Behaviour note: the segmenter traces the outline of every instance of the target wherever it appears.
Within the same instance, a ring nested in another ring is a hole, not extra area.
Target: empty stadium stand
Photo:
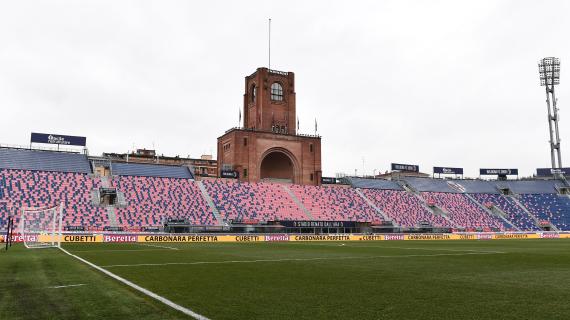
[[[316,220],[341,221],[357,221],[361,222],[382,220],[382,217],[371,207],[367,204],[365,200],[356,193],[354,189],[350,188],[336,187],[318,187],[310,186],[292,185],[290,188],[301,202],[311,213]]]
[[[482,205],[491,204],[497,207],[506,214],[507,219],[522,231],[537,231],[541,229],[536,224],[535,219],[528,215],[526,211],[522,208],[509,197],[499,194],[480,193],[471,195]]]
[[[63,227],[72,226],[83,227],[87,230],[100,230],[109,225],[106,212],[101,208],[93,206],[90,199],[90,190],[100,187],[96,181],[85,174],[57,172],[0,169],[0,203],[4,204],[0,208],[0,219],[4,220],[10,212],[21,208],[42,207],[48,207],[63,202]],[[19,212],[16,216],[16,225],[19,225]]]
[[[356,188],[369,189],[399,190],[404,190],[399,184],[395,182],[390,180],[378,179],[370,179],[350,177],[346,179],[351,183],[351,185]]]
[[[477,204],[463,194],[455,193],[425,192],[421,192],[421,195],[429,205],[435,205],[448,213],[448,217],[453,221],[455,225],[469,229],[481,228],[491,230],[499,230],[503,231],[508,229],[504,222],[488,213]]]
[[[69,172],[83,173],[87,174],[92,172],[87,156],[83,154],[62,152],[6,148],[0,148],[0,168],[42,171]]]
[[[116,212],[118,223],[123,229],[135,231],[150,227],[161,227],[167,219],[186,219],[193,225],[211,226],[217,223],[196,182],[188,179],[129,176],[120,176],[113,179],[112,184],[118,191],[124,193],[127,204],[126,208],[117,208]]]
[[[429,210],[425,206],[420,199],[415,195],[406,191],[365,189],[363,192],[367,198],[371,200],[378,208],[397,223],[400,227],[416,227],[423,223],[428,223],[434,227],[454,227],[451,223],[441,216],[435,215]]]
[[[525,231],[538,231],[541,227],[536,223],[551,224],[559,230],[570,230],[570,197],[556,194],[562,182],[554,180],[507,181],[457,180],[406,177],[400,182],[379,179],[347,178],[351,186],[314,186],[286,185],[268,182],[246,183],[225,179],[205,180],[198,184],[187,167],[150,164],[122,163],[111,163],[113,177],[94,177],[87,155],[83,154],[10,148],[0,148],[0,228],[5,225],[7,215],[23,207],[42,207],[54,205],[61,201],[64,205],[64,227],[83,227],[88,230],[103,230],[108,227],[118,226],[129,231],[138,231],[147,228],[160,228],[169,219],[183,220],[195,226],[219,226],[227,222],[291,220],[312,220],[374,222],[390,219],[399,227],[412,228],[428,224],[434,227],[449,228],[461,227],[470,230],[509,230],[515,228]],[[103,188],[116,188],[118,201],[108,207],[97,201],[98,189]],[[413,191],[407,191],[401,186],[405,183]]]
[[[179,166],[132,163],[121,163],[113,162],[111,165],[112,174],[120,176],[132,176],[155,177],[179,178],[190,179],[194,179],[193,175],[187,167]]]
[[[500,193],[498,188],[493,182],[482,180],[453,180],[453,182],[459,184],[465,189],[465,193],[473,194],[476,193],[492,194],[496,194]]]
[[[419,192],[438,192],[455,193],[459,192],[457,189],[453,188],[448,184],[446,180],[438,179],[425,178],[407,177],[403,177],[402,180],[404,181],[415,190]]]
[[[308,219],[303,210],[299,208],[289,194],[283,189],[283,185],[275,183],[241,183],[237,181],[219,179],[221,180],[206,180],[203,182],[209,194],[224,220],[229,221],[248,221],[303,220]]]
[[[567,195],[561,195],[550,193],[543,193],[539,194],[524,194],[520,195],[520,202],[534,215],[540,220],[549,222],[555,225],[559,230],[570,230],[570,197]]]
[[[512,193],[519,194],[534,194],[555,193],[557,192],[556,188],[556,184],[560,182],[554,180],[531,180],[527,181],[500,181],[494,182],[498,189],[509,189]]]

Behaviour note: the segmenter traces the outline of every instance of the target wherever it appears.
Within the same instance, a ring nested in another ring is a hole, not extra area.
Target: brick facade
[[[321,173],[321,138],[317,136],[296,135],[296,114],[294,76],[293,72],[284,72],[258,68],[255,73],[245,78],[245,87],[243,117],[243,128],[236,128],[229,130],[222,136],[218,138],[218,175],[223,170],[234,170],[238,172],[240,181],[256,182],[264,178],[287,180],[297,184],[320,185]]]

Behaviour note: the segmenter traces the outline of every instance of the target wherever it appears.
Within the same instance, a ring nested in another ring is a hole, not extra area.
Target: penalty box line
[[[193,311],[189,309],[177,304],[170,300],[144,288],[111,272],[96,265],[76,255],[75,255],[60,247],[59,249],[68,255],[86,264],[95,269],[128,286],[158,301],[191,317],[198,320],[208,320],[210,319]]]
[[[388,255],[367,256],[357,257],[359,256],[333,257],[298,258],[267,259],[245,260],[206,261],[186,262],[154,263],[130,264],[121,264],[100,266],[102,268],[129,267],[161,266],[180,265],[197,265],[220,264],[256,263],[273,262],[279,262],[312,261],[335,260],[377,259],[382,258],[401,258],[424,257],[453,256],[483,255],[501,254],[505,252],[465,252],[461,253],[452,253],[430,254],[398,255],[386,256]]]

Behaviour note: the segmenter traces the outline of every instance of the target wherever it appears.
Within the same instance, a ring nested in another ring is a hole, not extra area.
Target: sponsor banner
[[[13,234],[11,238],[11,240],[13,243],[17,243],[24,242],[24,237],[19,234]],[[38,242],[38,235],[27,235],[26,237],[26,241],[29,242]],[[1,236],[0,235],[1,242],[5,242],[7,238],[5,234]]]
[[[265,235],[264,237],[264,241],[269,242],[286,242],[290,240],[290,236],[287,234],[272,234],[270,235]]]
[[[239,172],[234,170],[222,170],[220,175],[222,179],[223,178],[238,179],[239,177]]]
[[[289,220],[285,221],[276,221],[281,225],[285,227],[292,228],[352,228],[356,227],[356,222],[352,221],[302,221]]]
[[[459,235],[453,234],[406,234],[404,238],[404,240],[454,240],[459,238]]]
[[[346,234],[340,234],[336,235],[291,235],[289,241],[350,241],[350,235]]]
[[[557,233],[540,233],[539,236],[540,238],[555,239],[561,238],[561,235]]]
[[[433,167],[433,170],[434,174],[454,174],[463,175],[463,168],[459,168],[443,167]]]
[[[419,167],[418,165],[402,164],[395,163],[391,163],[391,170],[402,171],[408,171],[415,172],[419,172]]]
[[[384,241],[419,240],[491,240],[514,239],[554,239],[561,238],[570,239],[570,233],[539,232],[537,233],[466,233],[444,234],[386,234],[364,235],[338,234],[325,234],[321,235],[307,234],[277,234],[257,235],[253,234],[233,235],[201,235],[197,234],[191,235],[169,235],[165,234],[161,235],[112,234],[84,234],[62,235],[61,242],[68,243],[74,242],[85,243],[98,243],[102,242],[111,243],[156,242],[185,242],[189,243],[202,242],[210,243],[215,242],[278,242],[301,241]],[[25,241],[34,242],[48,242],[57,241],[59,236],[52,237],[52,235],[41,234],[43,235],[28,235]],[[13,242],[22,242],[25,240],[21,235],[17,234],[13,236]],[[5,242],[5,236],[0,234],[0,242]]]
[[[138,242],[138,236],[136,235],[132,235],[112,234],[107,234],[103,235],[103,242],[121,243],[130,242]]]
[[[31,133],[31,143],[39,143],[52,144],[65,145],[86,146],[86,137],[76,136],[71,136],[55,134]]]
[[[138,235],[138,242],[219,242],[218,239],[221,236],[205,235]]]
[[[67,243],[76,242],[86,243],[97,242],[103,242],[103,235],[87,234],[82,234],[78,235],[61,235],[61,242]],[[57,242],[60,236],[44,235],[38,235],[38,242],[53,242],[51,241]]]
[[[321,183],[324,184],[336,184],[336,178],[330,177],[321,177]]]
[[[480,169],[480,175],[518,175],[518,169]]]
[[[264,241],[264,236],[262,235],[229,235],[225,236],[218,236],[218,241],[221,242],[257,242]]]
[[[390,240],[388,241],[397,240],[405,240],[405,235],[403,234],[387,234],[385,235],[384,236],[384,240]]]
[[[493,239],[497,239],[495,240],[502,239],[535,239],[540,238],[539,234],[533,233],[525,233],[523,234],[494,234],[494,235]]]
[[[549,168],[537,168],[537,176],[542,176],[546,177],[547,176],[551,176],[555,174],[556,173],[562,173],[567,176],[568,175],[570,175],[570,167],[566,167],[568,168],[555,168],[557,169]]]
[[[457,234],[453,236],[457,237],[456,238],[456,240],[475,240],[479,239],[479,234]]]
[[[480,240],[492,240],[493,238],[493,234],[490,234],[487,233],[483,234],[477,234],[477,239]]]
[[[384,237],[384,235],[351,235],[349,237],[351,241],[378,241],[385,240]]]

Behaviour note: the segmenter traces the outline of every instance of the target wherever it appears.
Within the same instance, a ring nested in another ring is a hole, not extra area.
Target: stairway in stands
[[[374,203],[363,194],[360,188],[356,188],[354,189],[359,196],[362,197],[364,201],[380,215],[383,219],[383,221],[390,221],[394,224],[393,225],[397,227],[398,226],[396,222],[391,219],[380,210]]]
[[[440,216],[448,222],[450,226],[458,227],[458,225],[449,217],[447,212],[436,206],[433,207],[433,208],[428,205],[425,199],[421,196],[419,192],[410,185],[401,179],[400,181],[395,181],[400,185],[401,185],[404,190],[409,193],[416,197],[424,208],[429,212],[436,216]]]
[[[107,213],[110,228],[118,228],[119,226],[116,211],[114,206],[106,206],[105,209]],[[101,176],[99,177],[94,177],[94,180],[95,179],[99,178],[101,182],[101,187],[106,188],[111,188],[112,186],[110,182],[110,177],[106,176]],[[99,199],[99,191],[95,190],[96,194],[97,192],[96,198]],[[123,203],[124,201],[124,195],[123,197]]]
[[[287,185],[283,185],[283,188],[292,199],[299,208],[304,212],[308,219],[309,220],[315,220],[313,216],[310,211],[306,208],[293,192],[289,189]]]
[[[203,185],[202,181],[195,181],[197,184],[201,192],[204,199],[207,203],[212,211],[213,214],[215,218],[218,223],[218,225],[224,225],[224,222],[220,214],[218,209],[214,203],[212,199],[208,193],[205,186]]]
[[[474,203],[479,206],[482,210],[486,212],[491,216],[497,217],[498,218],[502,220],[504,224],[509,226],[514,230],[521,231],[520,228],[516,227],[511,221],[506,218],[507,214],[504,212],[499,208],[495,206],[493,207],[496,212],[488,208],[475,199],[473,196],[467,193],[462,193],[467,197]]]

